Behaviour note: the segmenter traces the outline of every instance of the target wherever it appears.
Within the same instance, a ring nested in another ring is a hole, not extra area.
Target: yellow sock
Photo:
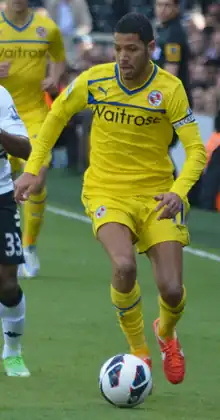
[[[175,308],[171,307],[163,300],[161,296],[159,297],[160,315],[160,320],[158,328],[158,335],[161,337],[168,337],[172,338],[173,336],[175,327],[178,321],[179,321],[183,314],[186,300],[186,290],[184,286],[183,288],[183,296],[181,301],[177,307]]]
[[[146,343],[144,332],[144,325],[142,309],[141,300],[140,288],[137,281],[133,289],[130,293],[121,293],[119,292],[111,286],[111,295],[112,301],[117,310],[117,314],[121,328],[125,335],[127,339],[132,354],[142,357],[148,356],[150,352],[148,347]]]
[[[35,245],[43,222],[43,218],[45,209],[46,199],[46,188],[44,187],[40,194],[36,195],[30,195],[29,199],[24,205],[24,221],[23,242],[23,246],[26,247],[33,245]]]

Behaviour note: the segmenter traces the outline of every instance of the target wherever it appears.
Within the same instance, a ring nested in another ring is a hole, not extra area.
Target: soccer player
[[[48,112],[48,108],[44,98],[44,91],[52,89],[58,84],[60,77],[64,70],[65,64],[65,57],[63,44],[60,32],[54,22],[50,19],[35,12],[28,8],[28,0],[7,0],[5,11],[1,12],[0,17],[0,31],[1,35],[0,56],[0,82],[12,95],[19,114],[26,125],[31,143],[33,143]],[[26,263],[22,265],[20,274],[29,277],[35,276],[39,270],[39,261],[37,256],[36,245],[37,240],[43,220],[45,207],[46,193],[45,182],[46,174],[50,161],[50,152],[42,164],[40,175],[41,181],[38,189],[34,194],[30,196],[24,207],[24,220],[23,243],[25,259]],[[23,164],[22,160],[12,157],[10,159],[13,173],[18,172]],[[49,56],[51,60],[50,73],[46,78],[46,73]]]
[[[0,86],[0,212],[1,216],[0,221],[0,316],[2,323],[4,342],[2,357],[5,371],[8,376],[15,376],[28,377],[30,374],[24,363],[21,353],[21,338],[24,332],[25,312],[25,296],[17,281],[17,265],[23,262],[23,255],[21,239],[20,222],[20,218],[14,198],[14,187],[11,172],[11,168],[6,153],[19,157],[23,159],[27,159],[31,150],[27,132],[17,113],[15,106],[11,97],[7,90]]]
[[[51,111],[46,118],[26,167],[25,172],[17,182],[16,191],[17,201],[26,198],[36,187],[39,181],[37,176],[43,161],[67,122],[73,114],[87,107],[93,109],[93,121],[91,139],[90,165],[85,174],[82,197],[87,214],[92,218],[94,233],[105,249],[112,263],[112,274],[111,297],[117,312],[121,327],[126,337],[132,353],[143,358],[151,368],[151,355],[145,338],[140,287],[136,279],[137,273],[134,244],[139,252],[150,259],[156,283],[159,290],[159,316],[153,324],[155,334],[161,353],[165,375],[172,384],[183,382],[185,370],[185,361],[176,330],[177,323],[183,315],[186,297],[182,271],[183,247],[189,244],[189,236],[185,221],[185,213],[188,208],[187,194],[200,175],[205,165],[206,155],[197,124],[188,103],[186,93],[180,80],[151,62],[150,58],[155,45],[152,27],[148,19],[142,14],[131,13],[124,16],[118,23],[114,34],[116,55],[116,63],[112,63],[96,66],[81,74],[60,96],[54,103]],[[168,153],[168,147],[172,139],[173,127],[177,132],[186,150],[186,160],[182,172],[175,182],[173,179],[173,169]]]

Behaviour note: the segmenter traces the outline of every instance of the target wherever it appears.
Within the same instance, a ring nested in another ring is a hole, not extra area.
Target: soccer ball
[[[121,354],[113,357],[104,363],[101,369],[99,377],[99,385],[101,393],[108,402],[118,407],[130,408],[143,403],[146,397],[151,393],[152,387],[152,379],[151,372],[146,363],[136,356],[128,354]]]

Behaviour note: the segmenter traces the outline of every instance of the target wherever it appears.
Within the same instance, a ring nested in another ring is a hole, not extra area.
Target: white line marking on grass
[[[54,214],[68,218],[83,222],[84,223],[86,223],[91,224],[91,220],[87,217],[74,212],[64,210],[64,209],[59,208],[48,205],[47,207],[47,211]]]
[[[220,256],[215,254],[204,251],[199,249],[189,247],[185,247],[187,248],[184,248],[184,251],[199,257],[204,259],[208,259],[214,261],[220,262]]]
[[[63,209],[48,205],[47,207],[47,211],[56,215],[62,216],[71,219],[79,221],[84,223],[91,224],[91,220],[87,217],[75,212],[67,211]],[[213,261],[220,262],[220,256],[215,254],[210,253],[199,249],[188,247],[187,247],[183,249],[186,252],[204,259],[208,259]]]

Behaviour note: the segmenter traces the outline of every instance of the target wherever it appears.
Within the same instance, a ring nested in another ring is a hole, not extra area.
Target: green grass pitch
[[[101,396],[98,387],[98,376],[101,365],[108,358],[118,353],[127,351],[126,343],[117,324],[115,314],[110,302],[109,289],[111,270],[109,262],[104,252],[93,237],[90,225],[59,216],[47,213],[44,227],[39,246],[42,268],[40,277],[33,280],[22,280],[22,285],[27,297],[27,317],[26,334],[24,340],[24,352],[25,360],[32,373],[32,377],[28,379],[7,378],[0,372],[0,419],[5,420],[176,420],[220,420],[220,404],[219,390],[220,376],[220,329],[219,294],[220,268],[219,263],[187,254],[184,260],[184,274],[188,295],[186,312],[178,328],[187,363],[187,374],[183,385],[174,386],[166,382],[162,371],[160,357],[152,329],[152,322],[158,314],[156,288],[153,281],[150,266],[145,256],[138,258],[138,277],[142,286],[146,333],[152,350],[153,360],[153,377],[155,385],[154,394],[140,407],[130,410],[117,409],[108,404]],[[51,186],[51,201],[62,208],[64,201],[54,194]],[[79,204],[67,207],[66,202],[64,207],[70,210],[79,210]]]

